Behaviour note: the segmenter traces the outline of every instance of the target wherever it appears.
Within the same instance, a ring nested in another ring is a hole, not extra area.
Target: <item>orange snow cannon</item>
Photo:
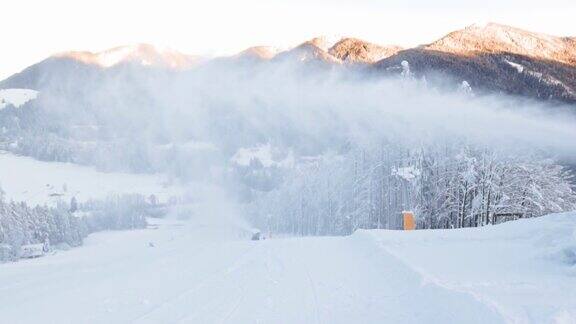
[[[413,212],[409,211],[404,211],[403,213],[402,211],[403,217],[403,229],[406,230],[414,230],[416,227],[414,216]]]

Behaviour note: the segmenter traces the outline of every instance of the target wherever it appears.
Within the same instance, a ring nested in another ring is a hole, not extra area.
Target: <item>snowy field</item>
[[[205,217],[184,222],[162,221],[145,230],[97,233],[90,236],[84,246],[45,257],[0,265],[0,322],[5,323],[576,323],[576,213],[549,216],[477,229],[402,232],[388,231],[360,231],[349,237],[289,238],[250,242],[245,231]]]
[[[0,89],[0,110],[4,108],[9,105],[12,105],[17,108],[21,106],[27,102],[36,98],[38,94],[38,92],[34,90],[28,89]]]
[[[50,203],[60,199],[68,201],[74,196],[79,201],[84,201],[91,198],[104,198],[110,194],[135,193],[146,195],[154,194],[160,199],[166,199],[171,196],[177,196],[183,194],[183,189],[173,185],[168,185],[163,177],[156,175],[99,172],[92,168],[69,163],[47,162],[39,161],[28,157],[18,156],[0,150],[0,187],[4,191],[6,200],[25,201],[30,205]]]

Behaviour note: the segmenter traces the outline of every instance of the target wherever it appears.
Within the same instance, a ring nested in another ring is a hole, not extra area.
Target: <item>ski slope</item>
[[[249,241],[245,230],[205,216],[185,222],[157,221],[149,229],[123,232],[104,232],[91,235],[84,246],[45,257],[0,265],[0,322],[5,323],[483,323],[576,323],[576,213],[550,216],[479,229],[402,232],[386,231],[360,231],[349,237],[290,238]]]

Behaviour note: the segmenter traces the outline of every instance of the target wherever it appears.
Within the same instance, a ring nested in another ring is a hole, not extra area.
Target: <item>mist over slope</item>
[[[41,89],[37,99],[24,105],[27,109],[6,109],[3,113],[6,141],[15,144],[6,148],[37,157],[98,165],[98,161],[84,161],[85,157],[58,153],[60,146],[78,146],[78,150],[90,150],[95,143],[114,145],[126,140],[136,143],[122,160],[124,167],[133,154],[151,164],[138,167],[142,171],[157,169],[149,152],[181,146],[186,149],[201,149],[230,157],[240,148],[269,143],[300,155],[314,155],[330,150],[340,150],[350,143],[393,138],[400,136],[416,143],[451,137],[461,137],[487,144],[513,143],[516,148],[526,145],[535,148],[551,147],[557,153],[570,154],[575,147],[567,138],[573,135],[572,116],[564,111],[570,111],[573,107],[556,105],[551,109],[540,103],[495,96],[474,96],[475,88],[471,88],[472,93],[465,93],[455,85],[431,84],[414,76],[409,66],[394,76],[378,77],[345,67],[287,62],[268,62],[264,64],[249,64],[230,62],[223,64],[206,65],[192,70],[175,72],[153,69],[142,69],[129,65],[119,66],[93,78],[83,78],[83,82],[53,82]],[[53,152],[29,152],[40,138],[53,138]]]
[[[551,39],[536,46],[556,46],[558,38],[549,38],[499,25],[488,26],[497,36],[513,34],[512,44],[499,38],[482,43],[483,48],[471,47],[467,42],[483,33],[465,31],[432,47],[403,50],[366,44],[356,39],[331,43],[318,38],[286,51],[257,48],[233,57],[208,60],[181,69],[170,64],[187,56],[153,54],[148,46],[129,48],[114,65],[101,65],[91,61],[111,53],[89,54],[90,60],[69,56],[52,57],[9,79],[1,85],[27,85],[39,91],[38,97],[17,108],[9,105],[0,112],[0,148],[39,159],[92,165],[102,170],[167,174],[179,182],[204,181],[224,187],[237,200],[250,205],[246,212],[258,226],[304,234],[344,234],[363,227],[397,227],[396,217],[406,208],[420,211],[423,227],[466,227],[498,222],[497,215],[505,214],[529,217],[568,210],[576,205],[568,166],[576,157],[574,105],[559,103],[563,97],[554,95],[550,101],[534,101],[531,93],[522,98],[507,96],[477,85],[479,79],[496,86],[505,79],[513,80],[510,86],[542,94],[541,89],[522,86],[520,74],[534,70],[511,60],[511,56],[527,54],[509,46],[521,39]],[[440,45],[452,48],[441,56],[457,55],[457,60],[448,62],[445,70],[436,71],[428,64],[430,56]],[[484,68],[484,58],[489,57],[501,63]],[[454,54],[454,41],[468,49]],[[544,58],[553,59],[560,49]],[[315,193],[301,197],[307,189]],[[463,73],[449,75],[456,69]]]

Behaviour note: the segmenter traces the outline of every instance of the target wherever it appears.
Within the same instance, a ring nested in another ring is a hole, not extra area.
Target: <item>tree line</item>
[[[247,208],[247,214],[256,225],[265,230],[300,235],[336,235],[349,234],[358,229],[397,229],[402,227],[402,211],[410,210],[416,214],[417,228],[426,229],[475,227],[493,224],[512,219],[534,217],[552,213],[576,209],[576,193],[572,185],[572,174],[563,166],[552,159],[533,153],[522,153],[460,143],[432,145],[415,149],[404,145],[388,143],[375,147],[354,149],[345,154],[323,155],[313,162],[295,169],[279,188],[259,195]]]
[[[30,244],[44,244],[45,248],[56,247],[67,248],[81,245],[84,239],[88,234],[105,230],[115,230],[141,228],[146,226],[146,218],[149,210],[155,207],[143,196],[138,194],[126,194],[122,195],[112,195],[100,200],[92,200],[82,203],[77,203],[73,198],[70,203],[61,202],[52,207],[44,205],[32,207],[23,202],[6,202],[0,194],[0,261],[16,260],[20,257],[21,247]]]

